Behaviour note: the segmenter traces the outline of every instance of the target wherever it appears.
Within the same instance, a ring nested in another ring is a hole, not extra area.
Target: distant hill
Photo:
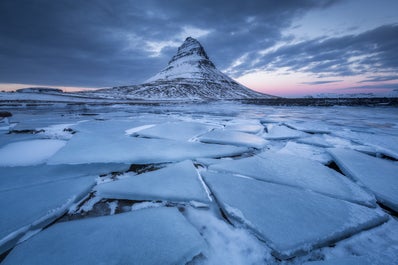
[[[38,87],[31,87],[29,88],[23,88],[16,90],[16,92],[21,93],[63,93],[63,90],[56,88]]]

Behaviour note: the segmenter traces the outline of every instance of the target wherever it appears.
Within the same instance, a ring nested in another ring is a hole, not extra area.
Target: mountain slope
[[[256,92],[236,82],[218,70],[209,58],[201,44],[194,38],[188,37],[178,49],[177,53],[170,61],[167,67],[141,85],[123,86],[97,91],[104,96],[115,96],[134,99],[231,99],[254,98],[273,98],[273,96]]]

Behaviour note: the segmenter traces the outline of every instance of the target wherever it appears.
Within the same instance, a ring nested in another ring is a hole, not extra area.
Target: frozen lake
[[[74,104],[62,103],[9,105],[0,107],[0,111],[10,111],[13,117],[0,119],[0,240],[1,264],[198,264],[398,264],[398,107],[275,107],[219,101],[210,103],[174,104],[162,103],[137,105],[119,104]]]

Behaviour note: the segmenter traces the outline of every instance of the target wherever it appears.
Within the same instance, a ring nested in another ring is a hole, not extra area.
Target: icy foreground
[[[7,258],[3,264],[27,264],[31,265],[52,264],[139,264],[145,265],[168,264],[184,264],[203,251],[206,247],[205,243],[198,233],[176,209],[167,208],[141,210],[136,212],[117,215],[57,224],[17,247]]]
[[[270,107],[227,102],[215,102],[203,104],[113,105],[90,104],[82,105],[54,103],[34,106],[14,105],[5,109],[13,114],[0,134],[0,257],[0,264],[120,264],[188,264],[192,265],[235,264],[239,265],[254,264],[396,264],[398,259],[397,184],[397,161],[394,155],[397,149],[398,121],[395,108],[371,107]]]
[[[281,185],[258,181],[226,174],[206,173],[204,176],[207,183],[224,210],[231,220],[239,222],[250,228],[272,247],[275,255],[282,259],[289,258],[314,247],[323,246],[367,228],[375,226],[385,221],[388,217],[384,214],[365,207],[330,198],[307,191]]]

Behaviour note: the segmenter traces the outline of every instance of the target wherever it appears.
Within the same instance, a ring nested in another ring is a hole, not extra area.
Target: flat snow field
[[[9,111],[13,116],[0,121],[0,264],[149,264],[230,265],[275,264],[293,265],[306,264],[398,264],[398,107],[273,107],[222,101],[207,103],[180,103],[134,104],[91,102],[87,104],[50,101],[38,102],[33,104],[0,102],[0,111]]]

